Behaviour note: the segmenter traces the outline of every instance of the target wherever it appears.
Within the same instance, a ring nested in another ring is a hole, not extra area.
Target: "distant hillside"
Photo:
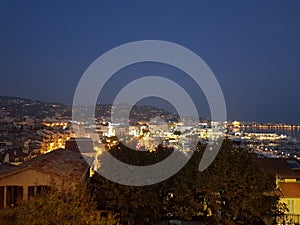
[[[52,103],[32,100],[24,98],[12,97],[4,96],[0,96],[0,106],[1,114],[13,117],[33,116],[41,119],[47,117],[45,116],[51,117],[59,115],[61,117],[67,117],[71,118],[71,107],[60,103]],[[137,105],[132,107],[130,115],[130,118],[136,120],[148,121],[152,118],[158,116],[170,120],[174,121],[178,120],[178,115],[171,113],[166,110],[157,108],[153,106],[148,105],[141,106]],[[110,117],[111,113],[112,105],[110,104],[97,104],[95,111],[96,117]],[[116,106],[115,110],[121,111],[126,108],[127,109],[132,106],[121,104]]]
[[[150,121],[150,119],[156,117],[160,117],[163,119],[173,121],[178,121],[179,118],[177,114],[171,113],[166,110],[154,107],[155,106],[147,105],[136,105],[131,108],[130,115],[129,115],[131,120],[138,121]],[[109,117],[111,116],[112,106],[111,104],[98,104],[95,111],[96,113],[96,117],[99,117],[104,116]],[[124,104],[120,104],[113,107],[115,112],[117,109],[117,114],[122,115],[122,112],[126,111],[132,106]]]
[[[36,101],[28,99],[15,97],[1,96],[0,97],[0,107],[1,113],[6,115],[8,116],[17,117],[30,116],[34,116],[38,118],[43,118],[47,116],[55,116],[55,114],[60,113],[70,113],[70,107],[67,106],[63,104],[57,103],[51,103],[39,101]]]

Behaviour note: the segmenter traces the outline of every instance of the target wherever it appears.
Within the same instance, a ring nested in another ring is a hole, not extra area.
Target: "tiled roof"
[[[260,166],[265,172],[275,176],[276,175],[278,175],[283,178],[300,178],[300,171],[294,170],[293,170],[286,161],[290,159],[282,158],[259,158],[257,160]]]
[[[19,165],[11,168],[2,173],[0,171],[0,178],[8,175],[28,168],[32,169],[48,174],[56,175],[65,179],[78,180],[83,179],[88,169],[88,165],[80,153],[77,153],[69,150],[59,149],[60,150],[55,150],[45,154],[39,155],[35,158]]]
[[[0,167],[0,178],[2,174],[6,174],[13,170],[15,167],[16,169],[16,166],[8,163],[3,163],[5,164],[1,164]]]
[[[279,190],[281,191],[282,195],[282,197],[289,198],[300,198],[300,183],[279,183]]]

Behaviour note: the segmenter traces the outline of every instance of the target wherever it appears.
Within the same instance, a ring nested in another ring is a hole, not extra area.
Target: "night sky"
[[[225,97],[229,119],[266,122],[277,122],[300,123],[300,102],[299,98],[300,80],[300,0],[264,1],[143,1],[65,1],[45,0],[27,1],[1,0],[0,5],[0,64],[1,84],[0,95],[15,96],[39,100],[72,104],[75,89],[83,73],[94,60],[107,51],[124,43],[141,40],[162,40],[177,43],[193,51],[203,59],[214,73],[219,82]],[[183,74],[170,66],[147,63],[143,65],[134,65],[119,72],[112,78],[99,98],[101,102],[109,103],[124,85],[142,75],[164,74],[165,77],[171,77],[189,91],[204,117],[209,115],[206,101],[198,87]]]

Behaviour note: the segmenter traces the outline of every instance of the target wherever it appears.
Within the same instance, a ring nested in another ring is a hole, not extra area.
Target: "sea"
[[[285,129],[267,128],[246,128],[245,127],[244,132],[249,132],[266,133],[275,133],[279,135],[283,134],[288,136],[298,141],[300,141],[300,129]]]

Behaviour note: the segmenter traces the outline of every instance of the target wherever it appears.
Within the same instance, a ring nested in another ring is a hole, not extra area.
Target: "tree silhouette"
[[[236,224],[263,224],[262,220],[276,214],[278,199],[274,194],[274,180],[262,172],[256,163],[255,156],[240,149],[234,149],[229,141],[225,140],[218,155],[213,163],[203,172],[198,172],[198,166],[202,156],[205,146],[198,145],[197,149],[192,157],[185,167],[174,176],[160,183],[149,186],[139,187],[125,186],[111,182],[97,174],[91,179],[91,191],[95,196],[99,208],[108,208],[114,211],[121,221],[126,221],[132,224],[156,224],[160,221],[172,218],[177,218],[188,221],[193,220],[197,220],[209,224],[223,224],[227,225]],[[170,149],[165,151],[160,147],[156,153],[138,152],[128,149],[124,146],[120,146],[110,151],[113,155],[124,162],[134,164],[131,162],[136,161],[138,165],[148,165],[154,163],[170,154]]]

